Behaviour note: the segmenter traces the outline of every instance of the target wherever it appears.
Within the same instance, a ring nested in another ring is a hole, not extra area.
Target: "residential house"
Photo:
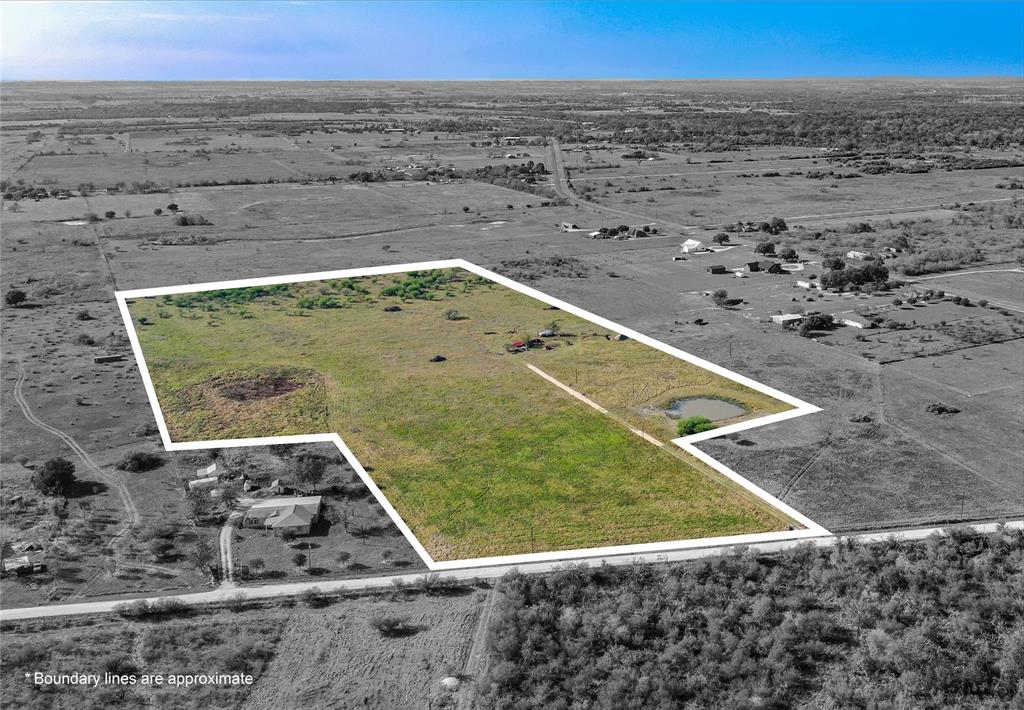
[[[260,527],[277,532],[290,531],[297,534],[309,534],[320,517],[322,502],[321,496],[308,496],[304,497],[276,497],[257,502],[243,516],[242,525],[248,527]]]

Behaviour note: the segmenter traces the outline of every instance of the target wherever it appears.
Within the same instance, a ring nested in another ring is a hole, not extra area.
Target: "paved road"
[[[243,596],[250,599],[262,599],[296,595],[312,588],[317,588],[324,592],[336,592],[391,588],[395,580],[414,585],[424,575],[420,573],[345,580],[311,581],[259,586],[177,595],[172,597],[188,605],[200,605],[224,601],[233,596]],[[627,565],[637,563],[656,563],[686,561],[726,554],[735,550],[735,543],[657,553],[598,557],[587,560],[590,565]],[[121,600],[108,600],[81,603],[0,610],[0,622],[36,618],[106,613],[113,612]],[[481,579],[498,579],[514,569],[525,574],[546,573],[577,561],[567,560],[514,565],[502,565],[446,571],[436,575],[443,580],[466,581]],[[847,537],[862,543],[878,542],[894,536],[907,540],[922,539],[944,529],[938,527],[871,532]],[[807,544],[822,546],[833,545],[840,538],[831,534],[813,538],[750,544],[745,547],[765,553],[775,552]],[[998,522],[973,525],[976,530],[990,532],[996,529]],[[1007,524],[1014,529],[1024,529],[1024,520],[1013,520]]]

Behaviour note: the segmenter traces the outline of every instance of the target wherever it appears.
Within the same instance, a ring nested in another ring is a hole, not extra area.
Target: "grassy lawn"
[[[411,275],[400,274],[289,285],[263,293],[240,290],[137,299],[130,307],[171,435],[177,441],[333,432],[344,439],[436,560],[784,530],[792,520],[738,489],[698,461],[645,442],[615,420],[593,410],[526,368],[527,361],[577,388],[617,414],[665,440],[672,436],[671,423],[659,409],[679,396],[721,397],[740,403],[753,417],[787,409],[788,405],[634,341],[617,341],[603,328],[464,271],[450,270]],[[532,336],[554,325],[560,335],[525,353],[506,353],[506,343]]]

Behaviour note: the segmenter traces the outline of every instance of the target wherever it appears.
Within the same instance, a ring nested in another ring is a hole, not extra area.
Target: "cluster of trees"
[[[431,299],[453,280],[454,274],[445,270],[436,270],[428,272],[410,272],[410,277],[384,288],[380,292],[382,296],[397,296],[403,299]]]
[[[800,323],[798,329],[799,334],[803,337],[810,337],[814,331],[830,330],[836,327],[835,319],[831,314],[815,313],[808,313]]]
[[[795,262],[799,257],[795,249],[787,246],[776,250],[777,245],[771,241],[761,241],[754,245],[754,252],[768,256],[776,256],[785,261],[790,262]]]
[[[841,258],[834,257],[825,264],[829,269],[821,275],[822,288],[842,290],[854,286],[860,287],[871,284],[888,284],[889,270],[880,262],[876,261],[858,265],[846,265]],[[838,266],[841,261],[842,266]]]
[[[924,251],[906,255],[894,261],[894,267],[902,273],[909,276],[953,270],[975,263],[985,261],[985,256],[982,251],[974,247],[939,247]]]
[[[265,286],[258,286],[197,292],[177,295],[166,295],[162,297],[162,303],[182,308],[187,308],[206,303],[214,303],[222,305],[239,305],[251,302],[269,296],[287,296],[290,292],[290,284],[277,284]]]
[[[808,545],[773,555],[740,550],[728,556],[671,566],[573,567],[547,575],[508,575],[488,639],[490,662],[483,690],[485,707],[501,710],[516,708],[649,708],[930,707],[993,708],[1024,705],[1024,601],[1017,592],[1024,584],[1024,532],[1003,530],[987,535],[961,529],[911,543],[894,539],[867,547],[845,539],[826,549]]]

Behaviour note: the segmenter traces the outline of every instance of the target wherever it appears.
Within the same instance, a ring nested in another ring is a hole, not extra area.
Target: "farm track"
[[[886,425],[894,429],[913,442],[926,449],[934,452],[951,463],[972,473],[979,478],[1006,492],[1015,499],[1020,495],[1020,491],[1014,491],[1007,487],[1002,481],[988,476],[960,458],[927,441],[890,418],[886,411],[884,390],[885,386],[880,368],[876,375],[876,399],[878,406],[879,426]]]
[[[126,512],[126,519],[121,530],[116,533],[107,543],[108,549],[113,553],[118,540],[128,533],[138,522],[140,515],[128,489],[120,477],[106,472],[89,455],[69,434],[40,420],[33,412],[22,390],[26,377],[25,365],[19,360],[15,360],[19,374],[13,389],[14,398],[26,419],[35,426],[59,438],[81,459],[87,470],[115,490]],[[97,568],[71,597],[81,597],[103,572],[102,568]]]
[[[593,201],[583,200],[570,189],[569,185],[570,181],[566,174],[560,143],[557,139],[552,138],[549,148],[553,166],[552,177],[552,186],[557,194],[564,199],[577,200],[597,211],[641,222],[657,222],[665,228],[676,229],[682,232],[695,229],[698,227],[662,220],[653,220],[648,216],[604,205]]]
[[[457,710],[470,710],[474,707],[480,683],[487,668],[486,640],[490,622],[499,594],[500,578],[491,587],[481,608],[477,625],[473,638],[472,645],[468,654],[464,670],[462,675],[466,683],[458,699]]]

